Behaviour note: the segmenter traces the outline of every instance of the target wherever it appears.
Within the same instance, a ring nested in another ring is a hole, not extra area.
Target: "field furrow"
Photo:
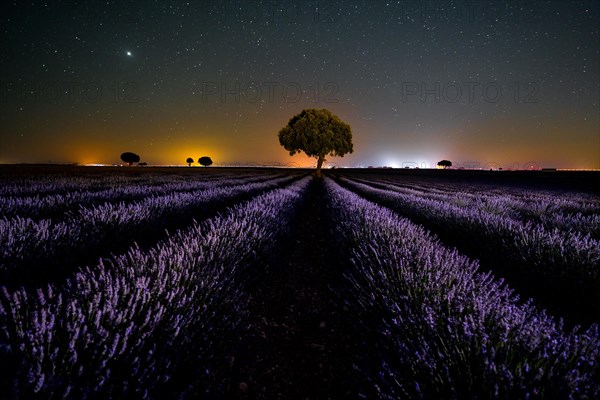
[[[202,191],[174,193],[133,202],[106,203],[96,206],[83,207],[70,215],[67,219],[55,223],[51,220],[42,220],[38,221],[18,217],[0,220],[0,242],[2,250],[0,257],[0,278],[5,284],[14,285],[33,283],[62,277],[74,271],[76,267],[92,263],[99,258],[122,252],[135,242],[142,246],[148,246],[163,236],[166,229],[172,230],[189,226],[193,220],[205,218],[225,207],[241,201],[249,199],[263,192],[298,179],[299,175],[287,175],[278,178],[233,186],[220,187],[216,184]]]
[[[597,325],[584,332],[567,332],[550,317],[530,304],[519,304],[511,289],[488,273],[479,272],[477,263],[444,246],[421,227],[385,208],[368,201],[327,179],[327,185],[338,246],[348,249],[348,269],[346,273],[353,292],[347,301],[365,317],[356,323],[371,337],[363,352],[364,356],[359,368],[380,392],[378,397],[388,399],[409,398],[499,398],[510,399],[537,396],[552,398],[594,398],[600,394],[599,348]]]
[[[483,268],[492,270],[496,276],[505,278],[524,298],[533,297],[537,303],[558,316],[565,318],[571,323],[588,323],[600,321],[600,242],[587,235],[575,232],[565,232],[557,229],[549,230],[542,225],[529,222],[524,223],[476,208],[462,208],[448,202],[377,187],[341,177],[340,183],[370,200],[390,208],[424,226],[439,236],[444,242],[481,261]]]
[[[558,197],[551,194],[543,195],[534,192],[522,193],[518,196],[499,193],[494,194],[480,190],[467,192],[460,188],[440,190],[435,186],[416,186],[412,183],[408,186],[390,179],[363,179],[354,177],[352,181],[370,185],[374,187],[424,199],[442,202],[465,209],[474,209],[512,219],[518,222],[538,224],[542,225],[547,229],[559,229],[564,231],[588,235],[595,239],[600,239],[600,202],[583,194]]]
[[[308,177],[228,209],[225,213],[180,231],[147,250],[132,247],[126,254],[106,260],[78,272],[63,284],[50,284],[31,292],[23,288],[12,291],[2,287],[0,312],[5,322],[2,330],[12,351],[4,358],[11,357],[18,368],[11,371],[15,375],[10,390],[17,397],[67,398],[212,398],[223,391],[221,368],[231,345],[239,335],[238,329],[244,318],[244,277],[277,242],[277,238],[287,230],[285,222],[291,217],[308,183]]]
[[[35,177],[25,166],[0,169],[0,398],[29,399],[312,399],[591,399],[600,397],[600,243],[598,239],[600,200],[587,181],[575,182],[569,174],[501,174],[447,171],[327,170],[323,179],[307,177],[307,172],[284,169],[182,168],[57,168]]]
[[[367,388],[360,373],[354,369],[355,355],[363,352],[357,332],[355,310],[347,308],[343,298],[343,271],[345,266],[337,255],[345,251],[336,248],[331,238],[331,220],[326,208],[327,199],[324,183],[315,179],[309,186],[294,218],[290,220],[290,233],[277,245],[277,250],[269,259],[262,273],[250,278],[248,307],[250,328],[237,345],[231,380],[232,384],[226,395],[227,399],[251,398],[258,399],[289,398],[343,399],[368,394],[372,397],[376,392]]]
[[[85,208],[106,203],[127,203],[179,193],[185,193],[200,192],[217,186],[221,188],[243,184],[256,183],[278,178],[284,175],[255,174],[226,177],[213,177],[209,179],[200,175],[196,179],[178,180],[167,180],[163,177],[151,175],[146,181],[129,185],[116,185],[101,190],[82,187],[75,191],[67,191],[57,194],[36,194],[29,196],[0,196],[0,218],[7,219],[15,217],[28,218],[36,220],[43,219],[51,219],[55,221],[67,218],[69,212],[75,212],[80,208]],[[88,186],[93,183],[88,181]]]

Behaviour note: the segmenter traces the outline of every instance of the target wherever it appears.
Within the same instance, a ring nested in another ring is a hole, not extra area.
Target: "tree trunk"
[[[316,173],[317,178],[321,178],[322,176],[321,172],[321,168],[325,159],[324,156],[325,155],[320,155],[318,159]]]

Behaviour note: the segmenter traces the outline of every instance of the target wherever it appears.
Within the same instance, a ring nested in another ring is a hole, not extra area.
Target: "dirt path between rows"
[[[233,399],[322,399],[355,398],[357,392],[352,363],[357,349],[351,315],[338,299],[342,276],[342,268],[331,247],[332,241],[327,234],[327,216],[323,209],[325,192],[323,182],[315,181],[310,184],[303,203],[300,207],[292,234],[285,246],[285,252],[279,258],[280,262],[270,266],[268,271],[256,286],[249,308],[255,324],[249,336],[242,339],[242,347],[234,362],[236,373],[226,398]]]

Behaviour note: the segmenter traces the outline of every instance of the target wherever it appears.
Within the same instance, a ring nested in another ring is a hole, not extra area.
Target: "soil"
[[[310,185],[284,250],[277,258],[281,261],[270,267],[253,291],[249,307],[254,323],[247,337],[243,338],[240,352],[234,360],[234,377],[226,394],[229,399],[321,399],[356,398],[357,377],[353,376],[353,359],[359,346],[352,319],[338,298],[342,281],[342,269],[328,236],[327,217],[323,203],[325,189],[322,181],[316,179]]]

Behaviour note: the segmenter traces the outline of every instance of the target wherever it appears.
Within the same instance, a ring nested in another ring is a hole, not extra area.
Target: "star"
[[[497,1],[492,8],[475,6],[468,1],[423,1],[378,1],[292,1],[178,2],[172,6],[153,1],[130,11],[109,1],[92,1],[69,12],[57,2],[48,2],[46,13],[55,12],[52,25],[30,24],[26,36],[22,31],[29,21],[31,2],[11,2],[10,23],[2,23],[3,54],[19,55],[6,60],[0,54],[0,122],[12,128],[0,130],[0,173],[6,158],[31,160],[31,147],[36,146],[36,162],[52,160],[71,162],[81,154],[94,152],[106,162],[118,161],[121,148],[136,139],[143,157],[167,164],[180,162],[186,146],[221,146],[226,160],[296,162],[273,141],[273,131],[303,108],[329,109],[356,130],[357,152],[343,159],[343,166],[386,165],[395,153],[395,164],[427,162],[433,169],[442,157],[511,166],[520,155],[519,167],[535,158],[538,164],[568,168],[577,164],[600,169],[598,154],[598,67],[598,10],[593,1],[551,2],[543,6],[535,2]],[[50,135],[68,123],[71,128],[60,140],[81,134],[86,136],[67,149],[56,140],[47,150],[34,139]],[[157,134],[172,132],[173,143],[165,151],[145,152],[147,133]],[[270,144],[269,151],[246,156],[250,148],[231,144],[235,128],[239,139],[247,136]],[[189,112],[193,122],[169,129],[172,120]],[[578,132],[569,137],[569,153],[560,152],[568,131]],[[63,30],[81,17],[85,26]],[[109,139],[102,141],[97,132],[106,128]],[[146,114],[155,117],[152,123],[145,119]],[[17,141],[20,131],[27,136]],[[105,102],[111,96],[118,101]],[[411,159],[417,153],[422,160]],[[198,139],[189,138],[196,131]]]

